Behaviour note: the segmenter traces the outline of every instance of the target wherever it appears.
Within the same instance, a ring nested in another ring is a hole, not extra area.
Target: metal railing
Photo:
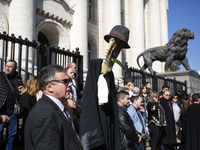
[[[33,76],[37,76],[37,75],[41,68],[50,64],[57,64],[61,65],[65,68],[67,66],[69,62],[74,62],[78,66],[76,75],[80,90],[84,89],[83,88],[83,57],[80,53],[78,48],[77,47],[75,51],[70,51],[69,49],[65,50],[64,48],[60,50],[60,47],[50,46],[44,46],[39,43],[35,41],[30,41],[26,38],[24,39],[20,36],[19,35],[17,39],[14,34],[9,35],[4,32],[0,34],[0,71],[4,71],[6,61],[12,59],[10,60],[15,60],[18,64],[18,70],[17,68],[18,73],[22,76],[24,83],[31,77]]]
[[[145,71],[130,67],[129,68],[127,63],[123,66],[125,66],[126,72],[124,74],[124,85],[126,84],[128,79],[132,79],[130,80],[134,81],[134,85],[137,87],[141,87],[140,86],[145,84],[146,82],[150,82],[152,86],[152,91],[159,92],[162,90],[162,86],[164,85],[168,85],[170,88],[170,90],[171,94],[175,94],[177,91],[181,91],[186,94],[187,94],[187,83],[186,81],[184,82],[177,81],[176,78],[172,79],[170,78],[166,78],[162,76],[158,75],[155,74],[157,73],[152,74],[145,72]]]

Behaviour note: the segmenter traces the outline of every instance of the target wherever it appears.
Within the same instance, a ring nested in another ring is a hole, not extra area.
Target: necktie
[[[142,133],[145,133],[145,129],[144,131],[145,127],[143,123],[143,120],[140,112],[139,111],[138,109],[137,112],[139,118],[142,125]]]
[[[79,140],[80,140],[80,139],[77,133],[72,120],[71,119],[69,112],[65,109],[64,110],[64,111],[66,115],[68,120],[71,124],[73,129],[75,132]]]

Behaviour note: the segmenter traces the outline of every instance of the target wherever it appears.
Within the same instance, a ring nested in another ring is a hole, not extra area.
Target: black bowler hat
[[[130,32],[128,28],[125,27],[120,25],[115,25],[117,26],[114,26],[109,34],[110,35],[105,35],[104,37],[105,41],[109,43],[109,39],[112,37],[115,37],[125,42],[125,43],[123,47],[124,48],[130,48],[129,44],[128,46],[129,32]]]

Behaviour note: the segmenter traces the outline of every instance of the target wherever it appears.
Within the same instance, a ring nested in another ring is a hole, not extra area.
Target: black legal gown
[[[165,110],[165,114],[167,125],[168,126],[164,126],[163,129],[161,136],[162,142],[162,144],[171,145],[178,143],[176,141],[176,134],[175,125],[175,121],[173,113],[172,105],[170,100],[166,100],[163,96],[161,99],[160,97],[160,103],[164,110]]]
[[[190,105],[187,109],[187,113],[186,128],[186,150],[200,150],[200,104],[194,104]]]
[[[98,104],[97,89],[97,83],[99,76],[101,73],[101,69],[102,59],[97,59],[95,60],[91,60],[88,72],[84,91],[83,95],[82,106],[80,117],[80,125],[79,132],[81,140],[81,143],[84,149],[85,150],[93,149],[98,150],[121,150],[120,134],[119,129],[118,106],[117,107],[116,89],[114,81],[114,76],[112,71],[104,75],[108,85],[109,94],[108,97],[108,103],[101,105]]]

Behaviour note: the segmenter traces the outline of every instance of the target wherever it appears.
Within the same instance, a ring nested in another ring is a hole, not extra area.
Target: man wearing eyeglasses
[[[77,68],[76,63],[72,62],[71,62],[67,65],[69,66],[65,69],[68,70],[67,68],[68,68],[73,72],[73,76],[71,77],[72,81],[72,89],[73,95],[75,99],[76,100],[77,100],[77,96],[79,93],[79,87],[77,81],[76,74]]]
[[[73,96],[75,99],[76,101],[77,99],[77,88],[76,90],[77,84],[75,80],[75,76],[74,76],[76,72],[77,68],[76,70],[76,64],[71,62],[72,63],[69,63],[68,67],[66,69],[66,74],[72,79],[72,83],[71,81],[72,85],[71,87]]]
[[[175,124],[175,120],[174,118],[172,105],[170,96],[170,92],[171,91],[168,90],[164,91],[163,96],[163,97],[159,99],[160,101],[161,106],[162,106],[165,111],[165,116],[167,124],[167,126],[165,126],[164,125],[163,130],[161,135],[162,143],[164,147],[161,146],[161,149],[164,150],[170,150],[174,149],[174,145],[177,143],[176,140],[176,135]]]
[[[25,150],[37,150],[41,149],[52,150],[68,150],[66,149],[75,150],[81,150],[82,148],[81,144],[77,135],[73,128],[68,115],[66,109],[63,104],[69,98],[71,83],[71,79],[66,75],[65,70],[62,66],[56,65],[50,65],[43,68],[39,73],[38,79],[40,88],[44,93],[42,97],[36,104],[30,112],[25,125]]]

